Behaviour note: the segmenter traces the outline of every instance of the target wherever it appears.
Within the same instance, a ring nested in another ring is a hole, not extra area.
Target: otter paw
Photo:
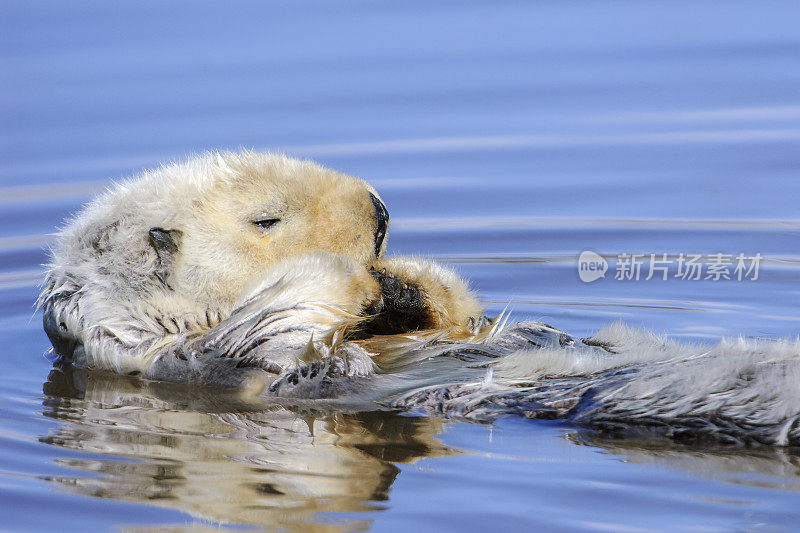
[[[385,269],[378,271],[371,271],[372,276],[378,281],[381,287],[381,292],[384,309],[389,309],[398,312],[408,314],[413,314],[422,311],[426,308],[426,304],[424,296],[420,288],[413,284],[402,281],[392,274],[386,273]]]
[[[330,365],[327,361],[323,360],[313,362],[309,364],[304,364],[282,375],[271,384],[268,391],[278,396],[285,396],[288,391],[292,391],[292,396],[304,396],[318,391],[322,384],[328,377]]]
[[[404,281],[393,274],[387,273],[385,269],[369,271],[380,286],[382,296],[365,311],[372,317],[363,323],[362,328],[367,335],[393,334],[423,329],[430,327],[429,308],[424,292],[417,285]]]

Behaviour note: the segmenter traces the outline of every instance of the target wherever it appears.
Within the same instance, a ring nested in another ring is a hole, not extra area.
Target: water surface
[[[700,343],[726,336],[795,337],[800,280],[800,41],[793,2],[505,2],[287,3],[126,2],[4,3],[0,10],[0,334],[6,363],[0,398],[0,528],[12,530],[79,530],[254,527],[333,530],[470,530],[524,528],[605,531],[792,531],[800,520],[800,457],[793,451],[680,448],[667,442],[605,440],[560,423],[509,419],[487,426],[406,413],[347,413],[256,409],[213,394],[56,369],[42,355],[49,345],[32,306],[53,230],[111,179],[206,149],[248,147],[308,157],[371,181],[392,212],[391,253],[427,255],[447,262],[471,279],[493,315],[508,305],[516,319],[539,319],[581,336],[617,320]],[[757,281],[613,280],[615,260],[619,253],[761,254],[765,258]],[[588,249],[612,261],[607,277],[587,285],[578,279],[575,259]]]

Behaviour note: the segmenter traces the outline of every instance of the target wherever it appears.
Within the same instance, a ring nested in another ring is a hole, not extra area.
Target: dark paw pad
[[[429,323],[428,307],[423,293],[418,286],[405,282],[384,270],[379,271],[371,270],[371,274],[379,283],[381,287],[381,299],[367,309],[365,313],[374,316],[364,324],[364,332],[369,335],[402,333],[427,328]]]
[[[424,310],[426,306],[424,296],[418,287],[412,284],[405,283],[391,274],[386,274],[384,270],[381,271],[372,271],[371,273],[376,280],[380,283],[383,303],[384,307],[402,312],[411,313],[418,312]]]

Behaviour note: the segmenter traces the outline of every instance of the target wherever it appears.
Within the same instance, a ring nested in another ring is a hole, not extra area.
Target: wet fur
[[[422,407],[430,411],[468,419],[487,420],[510,414],[532,418],[563,419],[610,436],[665,436],[686,443],[714,442],[739,445],[800,446],[800,340],[780,340],[728,339],[715,345],[683,344],[617,323],[605,328],[589,339],[576,339],[541,323],[529,322],[514,324],[482,345],[451,346],[448,357],[470,354],[468,365],[475,373],[459,382],[423,387],[394,399],[391,404],[398,408]]]

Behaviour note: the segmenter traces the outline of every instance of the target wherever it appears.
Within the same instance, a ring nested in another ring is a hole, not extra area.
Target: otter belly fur
[[[44,313],[44,327],[61,362],[154,380],[237,387],[242,393],[287,401],[313,401],[401,409],[420,408],[450,416],[486,420],[513,413],[531,418],[563,419],[604,432],[659,434],[682,440],[710,439],[737,444],[800,445],[800,341],[728,340],[715,346],[685,345],[616,324],[587,339],[577,339],[544,323],[526,322],[506,326],[506,318],[487,319],[466,283],[450,270],[420,258],[385,257],[389,216],[377,192],[365,182],[306,161],[252,152],[208,154],[151,171],[112,187],[86,207],[57,236],[39,304]]]

